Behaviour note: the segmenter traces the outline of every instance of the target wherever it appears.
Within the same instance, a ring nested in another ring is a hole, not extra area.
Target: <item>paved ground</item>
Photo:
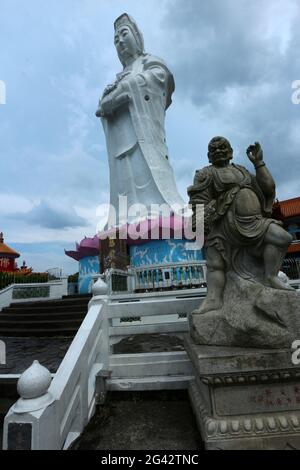
[[[113,392],[108,395],[107,403],[100,407],[83,434],[73,445],[73,450],[201,450],[203,446],[201,439],[186,391],[161,391],[157,392]]]
[[[114,344],[113,350],[114,354],[147,353],[158,352],[181,351],[185,349],[184,347],[183,340],[174,335],[166,334],[142,334],[136,335],[129,336],[125,338],[115,345]]]
[[[7,337],[0,337],[0,340],[4,341],[6,345],[6,365],[0,365],[0,374],[14,374],[21,373],[29,367],[36,358],[40,363],[48,368],[52,373],[56,372],[72,341],[72,338],[66,337],[46,337],[42,338],[32,337],[11,338]],[[184,350],[183,341],[177,337],[165,334],[153,334],[151,335],[141,335],[131,336],[122,340],[121,342],[114,346],[114,353],[117,354],[170,351]]]
[[[29,367],[35,359],[37,360],[43,365],[47,367],[53,374],[57,369],[65,355],[72,340],[72,338],[62,337],[48,337],[50,338],[23,337],[17,338],[1,337],[0,338],[6,345],[6,365],[0,365],[0,374],[14,374],[21,373]]]

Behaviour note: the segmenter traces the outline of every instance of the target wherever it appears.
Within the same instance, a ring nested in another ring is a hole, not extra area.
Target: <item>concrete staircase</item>
[[[61,336],[75,336],[87,312],[89,299],[91,299],[91,295],[74,295],[72,296],[65,296],[59,300],[38,301],[17,303],[13,303],[8,307],[3,309],[0,313],[0,337],[38,337]]]

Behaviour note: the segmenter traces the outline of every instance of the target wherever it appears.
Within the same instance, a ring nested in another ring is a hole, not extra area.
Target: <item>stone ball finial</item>
[[[107,295],[108,289],[108,287],[106,283],[104,282],[103,277],[104,276],[100,276],[93,286],[92,289],[93,296],[102,296]]]
[[[44,396],[47,392],[52,380],[51,374],[47,368],[42,366],[36,359],[31,366],[22,374],[18,381],[17,388],[19,394],[21,398],[26,399],[32,399]]]
[[[47,368],[42,366],[36,359],[31,366],[22,374],[18,381],[17,388],[20,398],[12,407],[12,411],[17,414],[22,414],[36,411],[49,406],[55,401],[55,398],[48,390],[50,386],[52,378],[51,374]]]

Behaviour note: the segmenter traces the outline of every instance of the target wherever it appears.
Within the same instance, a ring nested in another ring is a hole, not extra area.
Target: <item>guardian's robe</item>
[[[265,235],[271,223],[282,224],[271,218],[273,204],[275,193],[266,197],[255,177],[245,168],[239,165],[231,164],[226,167],[208,166],[196,172],[193,186],[188,187],[188,192],[195,217],[196,212],[195,208],[197,204],[204,204],[204,222],[206,238],[205,247],[215,247],[224,259],[227,270],[233,269],[243,277],[263,274],[252,273],[250,260],[245,261],[245,255],[250,248],[257,255],[261,255]]]

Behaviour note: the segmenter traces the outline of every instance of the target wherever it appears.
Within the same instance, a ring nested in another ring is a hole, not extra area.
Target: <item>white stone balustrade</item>
[[[45,375],[42,383],[37,386],[39,393],[45,392],[41,397],[31,398],[30,377],[36,375],[36,370],[26,371],[25,393],[28,398],[22,397],[10,410],[5,419],[4,427],[3,448],[9,449],[9,425],[18,423],[30,425],[32,433],[30,449],[59,449],[68,448],[72,441],[80,435],[94,412],[97,398],[97,376],[102,375],[99,380],[106,384],[108,390],[148,390],[174,388],[186,388],[189,382],[193,378],[189,359],[184,351],[123,355],[113,354],[113,344],[130,335],[153,333],[167,333],[177,336],[188,331],[187,315],[198,305],[205,293],[205,289],[185,290],[178,291],[175,295],[168,292],[142,294],[128,294],[106,297],[107,286],[100,277],[93,287],[94,296],[90,302],[87,315],[51,383],[48,389],[47,371],[41,374],[40,365],[35,364],[34,368],[38,367],[38,374]],[[140,325],[120,321],[132,315],[141,317]],[[44,407],[34,410],[29,406],[27,412],[22,406],[25,399],[25,405],[37,405],[44,400]],[[24,386],[19,392],[24,396]]]
[[[45,392],[42,396],[31,399],[39,401],[47,399],[42,408],[25,412],[20,405],[24,403],[24,396],[13,406],[5,417],[3,439],[3,449],[14,449],[16,444],[8,444],[13,442],[9,435],[11,424],[18,423],[28,424],[31,428],[31,437],[30,450],[57,450],[69,447],[72,441],[79,436],[93,414],[96,406],[96,375],[108,368],[109,358],[109,342],[107,315],[107,299],[105,295],[106,288],[101,282],[94,289],[95,294],[89,304],[89,310],[81,326],[48,389],[47,388],[47,374],[44,370],[44,382],[38,386],[40,393]],[[25,386],[19,386],[19,390],[22,395],[35,387],[37,375],[42,373],[40,368],[39,371],[29,370],[25,372]],[[32,380],[34,385],[29,385]],[[38,364],[34,364],[35,370]]]
[[[168,290],[179,288],[186,288],[199,287],[206,283],[206,265],[205,260],[201,262],[184,262],[168,264],[146,266],[142,266],[137,268],[131,268],[135,273],[135,290],[137,291]]]
[[[0,311],[4,308],[9,306],[12,302],[17,303],[30,302],[34,301],[59,299],[68,294],[68,279],[69,278],[65,277],[60,279],[44,283],[29,283],[13,284],[7,287],[0,291]],[[26,289],[38,290],[42,288],[48,288],[48,292],[47,297],[36,297],[38,296],[30,297],[18,298],[14,298],[14,291],[24,289],[26,292]]]
[[[131,292],[106,295],[108,289],[101,275],[92,288],[94,296],[90,302],[87,315],[49,387],[49,374],[45,373],[44,382],[38,384],[39,394],[44,393],[41,397],[32,397],[30,386],[28,396],[28,382],[25,387],[19,389],[22,398],[11,409],[5,419],[3,448],[8,449],[8,432],[10,424],[29,424],[32,428],[31,449],[59,449],[68,448],[72,441],[78,437],[93,414],[99,389],[103,395],[103,390],[158,390],[187,388],[193,377],[193,371],[186,351],[176,351],[133,354],[114,354],[114,345],[123,339],[142,334],[158,334],[179,337],[188,332],[188,316],[197,307],[206,295],[206,288],[184,289],[140,294]],[[39,403],[44,400],[43,408],[30,411],[31,405]],[[37,374],[33,371],[26,371],[26,375]]]

